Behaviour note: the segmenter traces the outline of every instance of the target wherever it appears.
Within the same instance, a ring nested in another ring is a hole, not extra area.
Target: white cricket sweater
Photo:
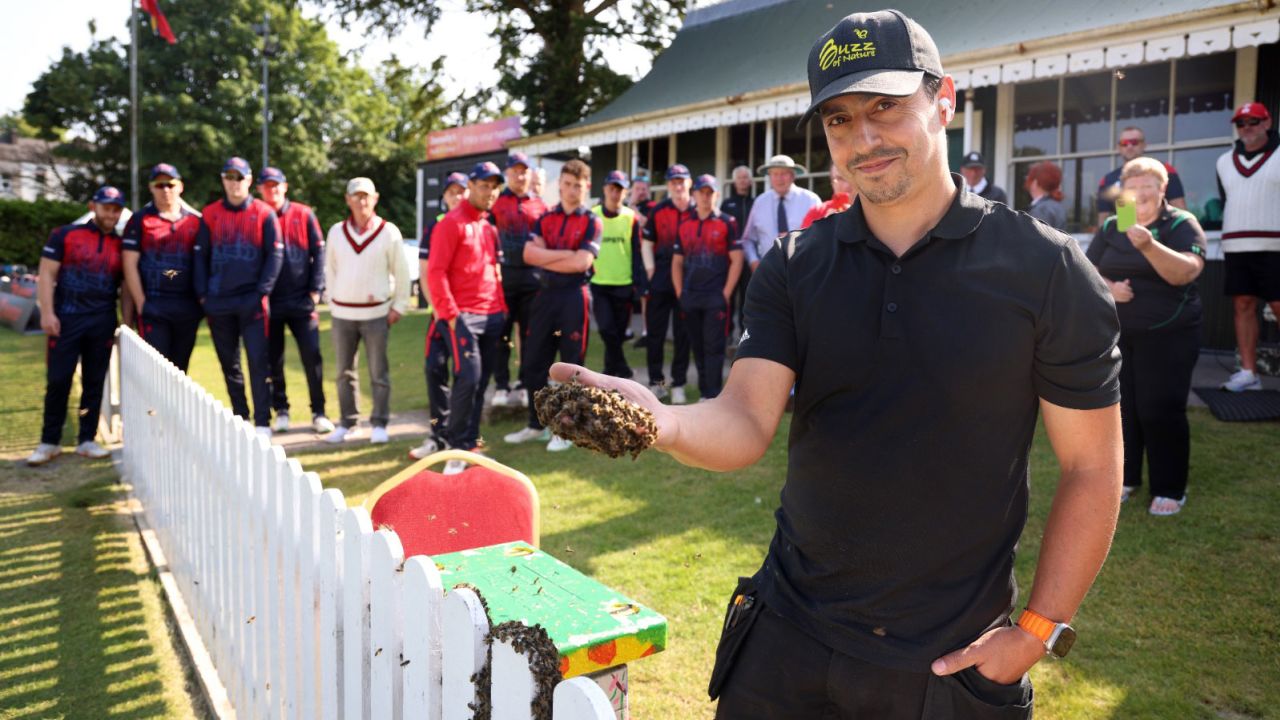
[[[1223,217],[1222,252],[1280,252],[1280,156],[1274,147],[1247,160],[1238,153],[1239,143],[1236,147],[1218,158],[1217,172],[1225,194]]]
[[[349,320],[369,320],[386,316],[391,308],[404,315],[408,305],[410,278],[401,233],[395,225],[375,215],[365,233],[357,233],[348,219],[332,226],[328,232],[325,250],[326,286],[329,291],[331,317]]]

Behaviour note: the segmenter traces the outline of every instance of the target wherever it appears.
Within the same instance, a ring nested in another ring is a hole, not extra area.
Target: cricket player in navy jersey
[[[558,352],[562,362],[581,363],[585,356],[589,330],[589,300],[587,286],[594,262],[600,251],[600,240],[603,228],[600,216],[589,211],[585,204],[590,190],[590,167],[576,158],[563,165],[559,181],[560,203],[540,218],[532,231],[532,238],[524,247],[524,259],[528,264],[542,269],[541,288],[533,300],[529,329],[524,350],[527,360],[525,379],[530,398],[548,383],[547,373]],[[546,433],[538,419],[533,402],[529,402],[528,427],[504,436],[507,443],[519,443],[543,438]],[[573,444],[557,436],[548,436],[547,450],[554,452],[569,449]],[[571,362],[565,358],[579,358]]]
[[[595,263],[591,282],[592,302],[598,329],[605,347],[604,373],[618,377],[629,378],[634,374],[626,360],[623,349],[635,299],[646,285],[646,276],[641,257],[639,212],[622,204],[622,199],[629,185],[627,174],[615,169],[606,178],[603,189],[603,203],[591,210],[601,218],[603,230],[600,253]]]
[[[282,246],[279,221],[274,208],[250,196],[252,173],[247,160],[233,156],[224,165],[221,176],[225,197],[204,207],[195,247],[195,289],[205,311],[212,338],[235,414],[250,419],[240,359],[240,346],[242,339],[247,357],[253,407],[252,420],[259,434],[269,437],[271,413],[270,364],[268,347],[269,300],[282,266]]]
[[[54,231],[43,248],[39,268],[38,300],[42,327],[47,337],[47,381],[40,443],[26,461],[31,467],[45,464],[61,453],[61,437],[67,413],[67,404],[77,364],[82,365],[77,454],[92,458],[104,458],[110,453],[94,441],[117,320],[116,305],[119,298],[127,321],[132,311],[132,302],[119,292],[122,273],[120,236],[114,232],[125,203],[124,195],[116,187],[104,186],[95,193],[89,206],[94,216],[87,223],[65,226]]]
[[[265,167],[258,176],[258,193],[261,199],[275,210],[280,224],[282,244],[282,267],[270,299],[268,352],[271,372],[272,407],[275,413],[274,432],[285,432],[291,426],[284,368],[285,328],[293,333],[308,386],[313,432],[325,434],[333,431],[335,425],[327,418],[323,381],[323,362],[320,347],[316,306],[324,289],[324,237],[312,207],[287,199],[288,183],[285,174],[277,167]]]
[[[744,262],[742,248],[736,219],[716,208],[717,180],[712,174],[699,175],[693,185],[694,209],[680,225],[672,262],[672,280],[686,323],[698,373],[699,392],[702,399],[715,398],[721,390],[727,338],[730,322],[730,299],[739,279]]]
[[[181,202],[183,187],[181,174],[173,164],[162,163],[151,168],[149,185],[153,200],[131,217],[123,233],[122,254],[125,285],[135,307],[140,335],[179,369],[186,372],[204,312],[197,298],[194,287],[194,246],[200,223],[200,214]]]
[[[508,313],[498,351],[494,376],[496,390],[491,401],[493,405],[527,405],[530,398],[522,388],[528,382],[523,373],[528,361],[524,343],[520,343],[516,392],[511,392],[510,363],[511,348],[515,343],[515,325],[519,326],[520,337],[527,337],[531,326],[530,315],[533,299],[540,289],[541,270],[527,262],[523,255],[524,246],[529,242],[534,225],[548,209],[542,199],[532,192],[529,160],[525,154],[517,152],[507,158],[505,174],[506,186],[492,207],[492,216],[497,227],[501,246],[502,280]]]
[[[674,351],[671,363],[671,403],[682,404],[686,401],[684,386],[686,382],[691,347],[683,313],[672,285],[671,267],[679,226],[689,214],[693,206],[690,194],[691,174],[685,165],[675,164],[667,172],[668,196],[655,206],[644,229],[643,245],[653,257],[654,266],[649,278],[649,290],[646,303],[647,361],[651,389],[659,398],[666,397],[663,370],[666,337],[668,325],[672,328]]]

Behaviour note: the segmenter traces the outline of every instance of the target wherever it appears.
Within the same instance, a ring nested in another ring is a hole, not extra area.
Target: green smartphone
[[[1116,214],[1117,218],[1117,230],[1121,232],[1125,232],[1137,223],[1135,199],[1131,193],[1123,193],[1115,199]]]

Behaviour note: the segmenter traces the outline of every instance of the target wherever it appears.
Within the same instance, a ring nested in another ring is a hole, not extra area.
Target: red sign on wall
[[[430,161],[502,150],[509,141],[521,137],[520,117],[514,116],[495,121],[432,132],[428,135],[426,146],[426,160]]]

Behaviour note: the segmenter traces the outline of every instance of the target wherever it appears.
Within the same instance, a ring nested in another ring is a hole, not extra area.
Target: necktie
[[[777,209],[777,226],[779,235],[789,232],[789,225],[787,219],[785,208],[785,196],[780,196]]]

